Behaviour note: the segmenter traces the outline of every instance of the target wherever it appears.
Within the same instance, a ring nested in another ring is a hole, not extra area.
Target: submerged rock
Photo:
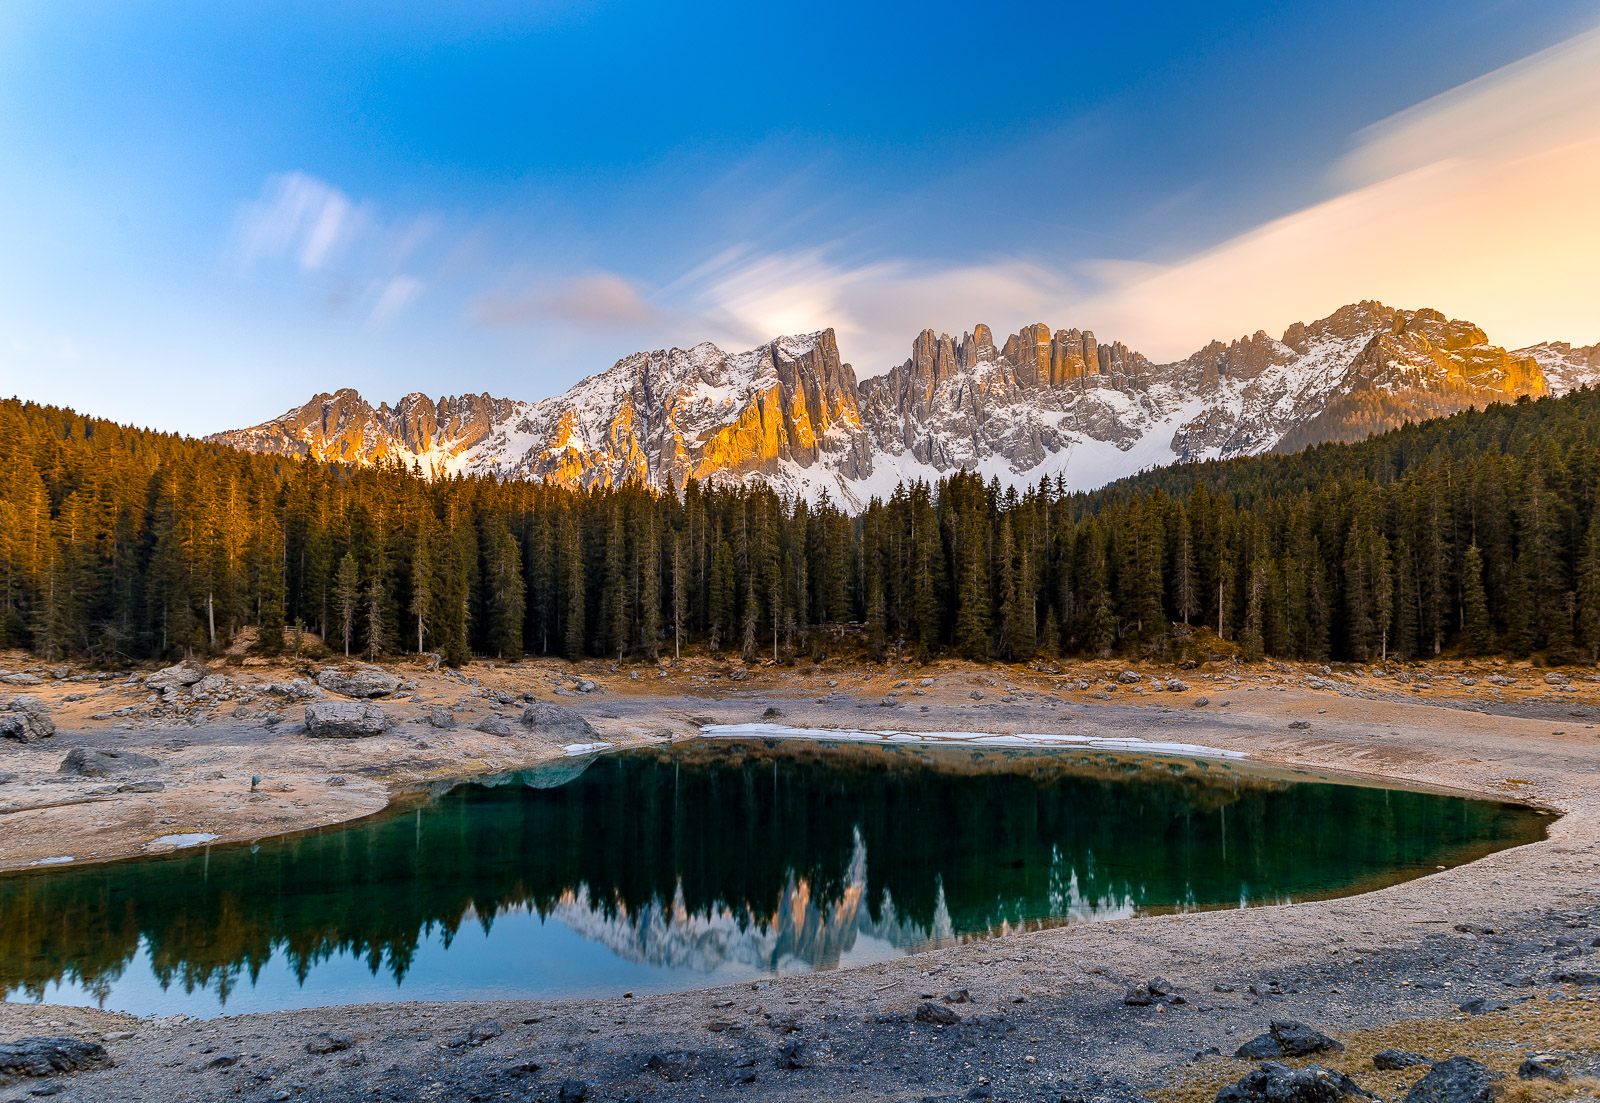
[[[367,703],[319,701],[305,705],[305,726],[307,735],[322,738],[357,738],[382,734],[390,725],[390,719],[379,706]]]

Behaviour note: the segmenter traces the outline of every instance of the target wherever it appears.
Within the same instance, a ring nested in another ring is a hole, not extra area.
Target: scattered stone
[[[1600,973],[1584,971],[1561,971],[1553,974],[1551,979],[1555,983],[1565,983],[1586,986],[1600,985]]]
[[[973,690],[969,695],[970,699],[977,701],[983,701],[985,696],[981,691]]]
[[[503,1026],[496,1020],[486,1020],[471,1027],[468,1033],[466,1041],[469,1046],[478,1047],[499,1036],[503,1033]]]
[[[1460,1005],[1460,1010],[1472,1015],[1478,1015],[1507,1010],[1509,1006],[1505,1003],[1484,998],[1476,998],[1465,1002]]]
[[[748,673],[747,669],[742,668],[735,668],[728,673],[727,677],[732,681],[742,681],[747,679]]]
[[[792,1041],[782,1046],[777,1052],[775,1062],[778,1069],[790,1071],[805,1068],[809,1061],[809,1056],[804,1047],[803,1043],[799,1041]]]
[[[524,709],[521,719],[521,723],[543,737],[572,742],[600,742],[599,733],[575,710],[543,702],[534,702]]]
[[[1269,1032],[1258,1036],[1239,1048],[1234,1055],[1246,1059],[1265,1059],[1277,1057],[1297,1057],[1326,1052],[1338,1052],[1344,1050],[1342,1044],[1302,1023],[1283,1020],[1273,1020],[1269,1025]]]
[[[191,687],[191,694],[196,696],[206,694],[220,692],[228,687],[228,678],[222,674],[209,674],[196,681]]]
[[[508,723],[500,717],[491,715],[480,721],[476,726],[476,731],[499,736],[511,736],[511,729]]]
[[[1297,1069],[1275,1062],[1270,1062],[1218,1092],[1215,1103],[1332,1103],[1349,1098],[1376,1100],[1377,1096],[1363,1089],[1347,1075],[1318,1065]]]
[[[601,687],[598,682],[587,679],[577,679],[574,688],[577,692],[585,694],[591,694],[599,691]]]
[[[1567,1074],[1559,1067],[1562,1062],[1562,1057],[1549,1055],[1535,1055],[1529,1057],[1522,1062],[1517,1071],[1518,1078],[1526,1080],[1540,1079],[1561,1082],[1567,1080]]]
[[[775,720],[783,718],[785,714],[778,708],[769,706],[763,711],[761,719],[764,721]]]
[[[61,1036],[49,1037],[26,1037],[10,1043],[0,1043],[0,1080],[10,1077],[45,1077],[63,1073],[108,1067],[113,1063],[103,1046],[86,1040]]]
[[[34,686],[42,684],[42,679],[33,674],[23,673],[16,673],[0,677],[0,682],[12,685]]]
[[[932,677],[925,677],[920,680],[920,685],[925,688],[930,687],[935,683]]]
[[[1209,698],[1205,696],[1199,696],[1193,702],[1193,707],[1198,708],[1202,708],[1208,706],[1210,703]]]
[[[961,1021],[961,1016],[949,1007],[940,1004],[929,1002],[923,1002],[917,1009],[914,1016],[916,1021],[933,1025],[939,1025],[943,1026],[954,1025]]]
[[[348,783],[346,778],[340,775],[332,775],[326,779],[325,784],[330,787],[345,787]]]
[[[336,668],[326,668],[317,674],[317,686],[349,698],[368,699],[386,696],[399,689],[401,681],[399,677],[382,671],[362,669],[353,671],[343,671]]]
[[[1289,729],[1305,730],[1311,728],[1311,722],[1308,720],[1293,720],[1289,725]]]
[[[1489,676],[1486,680],[1491,684],[1496,686],[1503,687],[1510,686],[1515,684],[1515,679],[1499,674],[1495,674]]]
[[[143,780],[123,784],[118,786],[116,792],[121,793],[152,793],[164,791],[165,787],[164,783],[158,780]]]
[[[219,1069],[228,1068],[238,1063],[240,1059],[240,1055],[236,1054],[223,1054],[211,1060],[207,1065],[207,1068],[214,1069]]]
[[[366,703],[326,701],[315,701],[305,706],[304,718],[307,736],[321,738],[358,738],[378,735],[390,728],[390,719],[378,705]]]
[[[657,1053],[649,1055],[644,1064],[645,1071],[653,1072],[669,1082],[679,1082],[691,1078],[698,1069],[699,1060],[696,1054],[685,1052]]]
[[[355,1040],[350,1034],[331,1032],[320,1032],[305,1044],[306,1052],[313,1055],[325,1055],[351,1049],[356,1045]]]
[[[1143,676],[1137,672],[1130,670],[1125,670],[1118,674],[1116,679],[1119,683],[1128,685],[1135,684],[1141,681]]]
[[[1556,672],[1551,672],[1544,675],[1543,681],[1548,685],[1559,686],[1569,685],[1571,681],[1570,676]]]
[[[1418,1053],[1391,1048],[1382,1050],[1375,1054],[1372,1059],[1373,1064],[1379,1071],[1394,1071],[1414,1067],[1433,1064],[1432,1059]]]
[[[588,1085],[586,1081],[570,1078],[562,1081],[559,1087],[556,1098],[557,1103],[584,1103],[588,1096]]]
[[[433,728],[448,730],[456,728],[456,717],[450,710],[442,706],[431,706],[427,714],[427,721]]]
[[[958,988],[945,993],[942,998],[945,1003],[954,1004],[963,1004],[971,1002],[970,991],[966,988]]]
[[[108,777],[131,770],[158,766],[159,762],[152,757],[127,751],[76,748],[69,752],[58,767],[58,773],[84,777]]]
[[[1404,1098],[1404,1103],[1488,1103],[1494,1096],[1495,1081],[1499,1076],[1490,1072],[1482,1063],[1464,1056],[1455,1056],[1439,1062],[1410,1089]]]
[[[1176,678],[1172,678],[1167,680],[1165,688],[1170,692],[1180,692],[1185,691],[1190,687],[1181,680]]]

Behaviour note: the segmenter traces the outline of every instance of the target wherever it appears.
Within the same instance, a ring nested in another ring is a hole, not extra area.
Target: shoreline
[[[1298,1018],[1337,1036],[1422,1021],[1498,1030],[1502,1044],[1541,1045],[1540,1017],[1525,1017],[1523,996],[1565,1012],[1593,1007],[1592,991],[1552,982],[1572,949],[1571,969],[1594,969],[1585,928],[1600,928],[1600,737],[1600,706],[1585,687],[1554,702],[1506,696],[1497,705],[1532,715],[1490,714],[1463,693],[1441,701],[1306,687],[1307,673],[1274,671],[1254,686],[1230,676],[1228,708],[1193,708],[1191,699],[1215,685],[1144,695],[1117,690],[1106,702],[1058,685],[1066,676],[949,663],[918,671],[936,684],[883,706],[897,672],[868,671],[841,695],[821,677],[760,670],[735,687],[696,683],[692,671],[641,685],[625,668],[582,697],[537,688],[539,699],[578,708],[607,741],[639,746],[697,733],[704,724],[750,724],[775,707],[785,725],[1069,734],[1200,743],[1246,754],[1251,766],[1320,771],[1529,805],[1558,813],[1544,839],[1354,896],[1223,911],[1155,915],[1009,934],[872,965],[636,999],[370,1004],[172,1022],[54,1005],[0,1004],[4,1036],[75,1032],[104,1039],[119,1067],[79,1078],[106,1099],[167,1100],[197,1091],[265,1099],[284,1089],[309,1099],[352,1100],[422,1082],[450,1091],[551,1099],[561,1079],[585,1079],[602,1098],[648,1092],[655,1098],[802,1098],[847,1093],[874,1099],[960,1098],[982,1086],[999,1098],[1127,1097],[1220,1069],[1243,1075],[1248,1063],[1194,1055],[1214,1045],[1226,1052],[1274,1018]],[[386,776],[360,775],[388,804],[402,775],[423,784],[495,769],[487,757],[533,763],[555,757],[554,747],[480,748],[477,735],[419,729],[421,737],[399,740]],[[912,1021],[922,993],[968,987],[973,1004],[953,1006],[963,1023],[946,1029]],[[1188,1001],[1156,1010],[1122,1003],[1127,987],[1158,976],[1168,977]],[[362,1066],[305,1053],[305,1038],[324,1029],[349,1032]],[[647,1067],[649,1055],[693,1053],[694,1072],[676,1081]],[[458,1050],[443,1043],[492,1018],[504,1031],[496,1040]],[[1505,1001],[1511,1010],[1480,1018],[1455,1010],[1466,994]],[[242,1053],[239,1064],[212,1070],[198,1053],[208,1045]],[[781,1068],[783,1046],[799,1041],[809,1054],[799,1068]],[[531,683],[553,672],[539,664],[495,675]],[[266,745],[304,747],[314,741],[274,734]],[[0,1098],[22,1098],[27,1083],[0,1090]],[[6,839],[5,862],[14,867],[16,842]],[[1106,664],[1082,664],[1103,679]]]

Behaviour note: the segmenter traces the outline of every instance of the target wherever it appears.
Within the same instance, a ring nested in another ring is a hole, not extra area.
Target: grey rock
[[[307,679],[298,678],[286,683],[269,683],[263,687],[266,693],[291,700],[305,700],[320,697],[321,693],[313,683]]]
[[[1556,672],[1551,672],[1544,675],[1543,681],[1548,685],[1563,686],[1570,684],[1571,680],[1569,676]]]
[[[222,1054],[208,1062],[206,1067],[212,1069],[219,1069],[228,1068],[238,1063],[240,1059],[240,1055],[236,1054]]]
[[[315,701],[305,706],[304,718],[307,735],[319,738],[357,738],[377,735],[387,730],[391,723],[389,718],[379,706],[367,703],[324,701]]]
[[[917,1009],[914,1016],[916,1021],[929,1024],[945,1026],[958,1024],[961,1020],[961,1016],[949,1007],[941,1004],[930,1002],[923,1002]]]
[[[306,1052],[313,1055],[324,1055],[351,1049],[355,1046],[355,1039],[349,1034],[334,1032],[320,1032],[308,1041],[305,1046]]]
[[[1391,1048],[1382,1050],[1375,1054],[1372,1059],[1374,1067],[1383,1071],[1392,1071],[1432,1064],[1432,1059],[1418,1053]]]
[[[25,673],[13,673],[0,678],[0,682],[11,685],[34,686],[42,684],[42,679],[33,674]]]
[[[166,785],[158,780],[143,780],[123,784],[118,786],[116,792],[121,793],[151,793],[164,791]]]
[[[58,773],[84,777],[109,777],[133,770],[158,766],[159,762],[152,757],[128,751],[75,748],[67,754],[58,767]]]
[[[556,1103],[583,1103],[588,1097],[589,1088],[587,1082],[580,1079],[569,1078],[562,1081],[557,1092]]]
[[[1307,720],[1296,720],[1289,724],[1289,729],[1306,730],[1311,728],[1311,722]]]
[[[1576,984],[1582,986],[1589,986],[1600,985],[1600,974],[1587,971],[1560,971],[1553,974],[1551,980],[1556,983]]]
[[[598,692],[601,688],[598,682],[587,679],[577,679],[574,688],[578,693],[589,694]]]
[[[108,1067],[113,1063],[103,1046],[86,1040],[62,1036],[36,1036],[22,1038],[10,1043],[0,1043],[0,1080],[11,1077],[44,1077],[64,1073]]]
[[[163,689],[167,687],[184,687],[191,686],[201,681],[206,675],[205,667],[186,661],[157,671],[145,680],[146,687],[154,689]]]
[[[1236,1057],[1247,1059],[1262,1059],[1278,1057],[1299,1057],[1325,1052],[1336,1052],[1344,1050],[1341,1044],[1309,1026],[1295,1021],[1273,1020],[1269,1025],[1269,1032],[1252,1039],[1236,1051]]]
[[[1363,1089],[1347,1075],[1314,1064],[1299,1070],[1273,1061],[1218,1092],[1215,1103],[1334,1103],[1351,1098],[1374,1100],[1379,1098]]]
[[[498,1020],[486,1020],[471,1027],[467,1036],[467,1045],[474,1047],[478,1047],[499,1036],[503,1033],[503,1028]]]
[[[1489,676],[1486,680],[1491,684],[1501,687],[1511,686],[1515,684],[1515,679],[1498,674],[1494,674]]]
[[[427,721],[433,728],[447,730],[454,729],[457,724],[455,715],[448,709],[441,706],[431,706],[427,714]]]
[[[382,671],[362,669],[351,671],[327,668],[317,674],[317,684],[322,688],[349,698],[368,699],[385,696],[398,690],[402,680],[396,676]]]
[[[1125,670],[1118,674],[1117,679],[1118,683],[1131,685],[1142,681],[1142,675],[1137,672],[1130,670]]]
[[[1548,1055],[1535,1055],[1529,1057],[1522,1062],[1517,1071],[1518,1078],[1526,1080],[1540,1079],[1560,1082],[1567,1080],[1567,1074],[1560,1066],[1562,1058]]]
[[[1167,679],[1166,688],[1169,692],[1180,692],[1185,691],[1190,687],[1181,680],[1176,678]]]
[[[575,710],[543,702],[535,702],[525,707],[521,719],[521,724],[542,737],[560,740],[595,742],[600,740],[599,733]]]
[[[1485,998],[1475,998],[1461,1004],[1459,1009],[1470,1014],[1477,1015],[1507,1010],[1508,1006],[1506,1003]]]
[[[957,1004],[969,1003],[971,999],[969,990],[965,987],[948,991],[942,998],[946,1003]]]
[[[729,680],[734,681],[742,681],[747,679],[748,675],[748,671],[744,668],[735,668],[728,673]]]
[[[191,693],[196,695],[219,692],[227,688],[229,682],[227,677],[222,674],[208,674],[191,685]]]
[[[782,1070],[791,1071],[805,1068],[809,1062],[809,1056],[802,1041],[792,1041],[779,1048],[775,1061],[777,1067]]]
[[[499,716],[487,716],[476,725],[476,731],[501,736],[508,736],[512,733],[509,724]]]
[[[35,697],[24,695],[11,699],[6,711],[0,714],[0,737],[20,742],[32,742],[52,737],[56,732],[56,726],[45,704]]]
[[[696,1054],[684,1052],[654,1053],[649,1055],[644,1063],[644,1069],[670,1082],[679,1082],[691,1078],[699,1068],[699,1059]]]
[[[1495,1082],[1498,1077],[1476,1060],[1462,1056],[1455,1056],[1437,1063],[1405,1094],[1404,1103],[1489,1103],[1495,1093]]]
[[[1204,708],[1210,704],[1209,698],[1205,696],[1200,696],[1193,700],[1192,707],[1199,708]]]

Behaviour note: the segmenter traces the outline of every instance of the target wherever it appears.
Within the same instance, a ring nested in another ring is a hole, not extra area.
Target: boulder
[[[108,1067],[113,1063],[102,1045],[77,1038],[57,1036],[53,1037],[26,1037],[13,1042],[0,1044],[0,1082],[16,1077],[45,1077],[65,1073]]]
[[[1551,672],[1544,675],[1543,681],[1548,685],[1557,686],[1562,686],[1569,685],[1571,680],[1569,676],[1556,672]]]
[[[316,701],[305,706],[305,726],[307,735],[322,738],[357,738],[382,734],[390,725],[390,719],[379,706],[367,703],[324,701]]]
[[[499,736],[511,736],[511,728],[505,720],[498,716],[489,715],[482,720],[476,725],[476,731]]]
[[[457,723],[455,715],[448,709],[442,706],[433,706],[428,709],[427,717],[428,723],[436,729],[449,730],[456,728]]]
[[[42,679],[35,675],[27,673],[15,673],[0,677],[0,682],[11,685],[34,686],[42,684]]]
[[[580,1079],[569,1078],[562,1081],[558,1089],[556,1097],[557,1103],[585,1103],[588,1097],[589,1088],[587,1082]]]
[[[1495,674],[1489,676],[1486,680],[1491,684],[1496,686],[1503,687],[1510,686],[1515,684],[1515,679],[1499,674]]]
[[[1263,1059],[1279,1057],[1299,1057],[1325,1052],[1339,1052],[1345,1047],[1318,1031],[1299,1022],[1274,1019],[1269,1025],[1269,1032],[1258,1036],[1237,1049],[1235,1056],[1246,1059]]]
[[[1270,1062],[1231,1085],[1225,1087],[1216,1095],[1216,1103],[1336,1103],[1349,1099],[1376,1100],[1377,1096],[1363,1089],[1347,1075],[1315,1064],[1299,1070],[1276,1062]]]
[[[31,742],[51,737],[56,733],[56,726],[45,704],[35,697],[24,695],[12,699],[6,707],[6,711],[0,714],[0,736],[20,742]]]
[[[183,687],[194,685],[206,676],[205,667],[186,661],[163,669],[147,677],[144,684],[150,689],[163,689],[170,686]]]
[[[215,693],[226,689],[229,683],[227,677],[222,674],[209,674],[195,682],[191,688],[191,693],[197,696],[202,694]]]
[[[58,767],[58,773],[84,777],[100,778],[123,774],[133,770],[155,767],[161,763],[152,757],[132,752],[119,750],[102,750],[79,747],[69,752]]]
[[[1210,704],[1208,696],[1200,696],[1193,700],[1193,707],[1198,708],[1204,708]]]
[[[1460,1010],[1472,1015],[1477,1015],[1508,1010],[1508,1005],[1504,1002],[1481,997],[1468,1000],[1460,1005]]]
[[[1116,680],[1122,684],[1134,684],[1142,681],[1142,675],[1137,672],[1130,670],[1125,670],[1118,674]]]
[[[1166,681],[1165,688],[1170,692],[1180,692],[1185,691],[1190,687],[1180,679],[1176,678],[1171,678]]]
[[[1405,1094],[1404,1103],[1489,1103],[1495,1093],[1495,1085],[1498,1075],[1490,1072],[1482,1063],[1464,1056],[1456,1056],[1437,1063]]]
[[[321,688],[350,698],[367,699],[382,697],[394,692],[400,687],[401,679],[395,675],[376,670],[362,669],[347,671],[334,668],[327,668],[318,673],[316,681]]]
[[[1558,1056],[1540,1054],[1529,1057],[1522,1062],[1517,1071],[1518,1078],[1525,1080],[1540,1079],[1561,1082],[1567,1080],[1567,1073],[1560,1067],[1564,1060]]]
[[[302,700],[313,699],[322,695],[314,684],[307,679],[298,678],[286,683],[268,683],[264,688],[266,693],[292,700]]]
[[[534,702],[524,709],[521,719],[522,725],[542,737],[560,741],[583,742],[600,742],[599,733],[579,714],[574,710],[543,702]]]

